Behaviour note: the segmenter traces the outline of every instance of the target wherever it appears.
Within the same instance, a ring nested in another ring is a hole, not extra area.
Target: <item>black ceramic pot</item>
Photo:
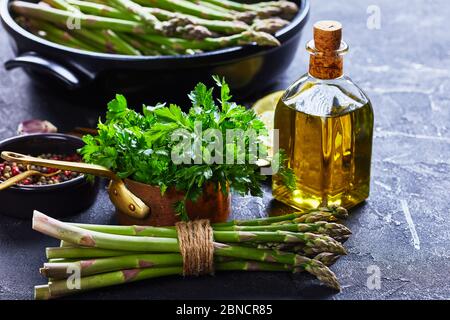
[[[210,84],[212,74],[225,76],[232,88],[234,95],[243,98],[274,83],[280,74],[287,69],[295,55],[300,39],[301,31],[307,20],[309,12],[309,0],[293,0],[300,5],[300,11],[290,24],[275,34],[282,46],[274,48],[263,48],[254,46],[236,47],[193,55],[173,56],[130,56],[87,52],[56,44],[38,37],[23,29],[15,22],[8,9],[9,0],[1,1],[0,13],[3,25],[10,36],[16,57],[4,63],[7,69],[23,67],[36,81],[47,85],[52,82],[60,83],[63,87],[80,92],[99,92],[111,96],[116,93],[145,95],[161,101],[175,101],[169,98],[178,92],[185,95],[200,81]]]
[[[93,182],[87,181],[86,176],[82,175],[71,180],[52,185],[34,186],[15,186],[5,190],[0,191],[0,213],[20,218],[31,218],[32,214],[35,209],[54,217],[62,217],[72,215],[80,212],[90,207],[95,200],[99,187],[99,183],[97,177]],[[7,139],[0,142],[0,151],[12,151],[24,154],[37,155],[44,153],[67,154],[72,154],[85,143],[79,138],[62,134],[33,134],[31,135],[19,136]]]

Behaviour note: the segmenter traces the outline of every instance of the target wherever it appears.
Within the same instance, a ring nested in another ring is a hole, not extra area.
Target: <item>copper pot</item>
[[[145,203],[151,210],[149,215],[143,219],[135,218],[123,213],[119,210],[116,210],[119,223],[125,225],[141,225],[164,226],[171,226],[180,220],[174,209],[174,205],[184,197],[184,193],[173,188],[169,188],[162,196],[159,187],[145,184],[128,179],[125,179],[125,184],[128,189]],[[231,209],[231,197],[228,186],[226,195],[212,183],[207,183],[204,188],[202,196],[195,202],[187,201],[186,206],[188,215],[191,220],[198,219],[208,219],[212,222],[224,222],[228,219]]]

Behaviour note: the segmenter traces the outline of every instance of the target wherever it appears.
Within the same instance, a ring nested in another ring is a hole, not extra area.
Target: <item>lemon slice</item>
[[[268,148],[269,157],[273,156],[272,145],[273,147],[273,138],[271,132],[272,129],[274,129],[274,117],[275,109],[281,96],[283,95],[284,91],[278,91],[265,96],[260,99],[253,105],[253,109],[260,119],[265,125],[269,133],[269,137],[263,141],[264,145]]]
[[[281,91],[277,91],[265,96],[254,103],[253,107],[254,111],[259,115],[263,114],[265,112],[270,111],[274,112],[279,100],[284,92],[282,89]]]

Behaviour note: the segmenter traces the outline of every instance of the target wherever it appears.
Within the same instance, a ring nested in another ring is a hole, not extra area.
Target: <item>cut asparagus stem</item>
[[[50,293],[49,286],[50,285],[36,285],[34,289],[34,299],[37,300],[48,300],[51,298],[52,298]]]
[[[131,251],[150,252],[179,252],[178,242],[177,239],[169,238],[141,237],[125,236],[121,236],[86,230],[57,220],[47,216],[35,210],[33,217],[33,229],[58,239],[67,241],[81,246],[101,248],[105,249]]]

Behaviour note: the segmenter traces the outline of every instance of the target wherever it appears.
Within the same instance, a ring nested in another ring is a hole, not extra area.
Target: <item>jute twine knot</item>
[[[180,251],[183,258],[183,275],[192,275],[213,274],[214,270],[214,256],[213,233],[209,220],[204,219],[202,220],[198,220],[186,222],[177,222],[176,227]]]

